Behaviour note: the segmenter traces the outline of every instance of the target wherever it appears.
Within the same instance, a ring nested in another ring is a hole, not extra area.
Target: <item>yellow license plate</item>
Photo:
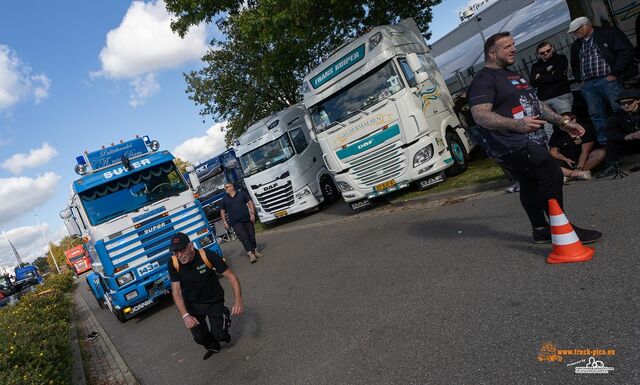
[[[278,218],[286,216],[288,214],[286,210],[280,210],[282,211],[278,211],[274,213],[275,217]]]
[[[395,185],[396,184],[395,180],[392,180],[376,185],[375,188],[376,191],[382,191],[386,189]]]

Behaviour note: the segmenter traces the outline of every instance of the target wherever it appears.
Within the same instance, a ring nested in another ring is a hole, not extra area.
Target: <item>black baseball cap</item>
[[[640,99],[640,90],[636,89],[625,89],[620,93],[618,98],[616,100],[618,103],[623,100],[635,100]]]
[[[185,234],[181,232],[178,232],[171,237],[170,245],[169,249],[173,252],[182,250],[187,247],[187,246],[190,242],[190,241],[189,237]]]

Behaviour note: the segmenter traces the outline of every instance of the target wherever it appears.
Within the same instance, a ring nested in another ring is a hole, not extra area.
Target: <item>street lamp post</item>
[[[50,245],[49,247],[50,244],[43,231],[39,220],[37,215],[35,215],[35,217],[37,221],[39,229],[42,235],[44,240],[45,240],[46,244],[49,248],[49,252],[53,261],[55,266],[58,273],[59,274],[61,273],[56,260],[53,254]]]

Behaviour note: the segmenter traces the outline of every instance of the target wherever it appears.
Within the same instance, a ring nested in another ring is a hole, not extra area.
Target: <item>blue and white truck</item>
[[[144,136],[77,156],[75,170],[81,177],[72,183],[71,197],[67,206],[60,214],[70,234],[80,236],[93,261],[92,272],[85,277],[99,305],[112,311],[120,322],[124,322],[155,303],[170,290],[167,263],[170,257],[169,240],[175,232],[182,232],[188,235],[197,247],[211,249],[221,254],[201,205],[174,163],[174,156],[167,151],[160,151],[158,142]]]
[[[210,223],[214,223],[220,219],[220,203],[225,193],[224,186],[225,183],[233,183],[237,190],[244,190],[243,175],[240,163],[233,149],[229,149],[215,156],[210,159],[195,166],[186,167],[188,172],[185,177],[192,187],[196,190],[205,213]],[[191,181],[195,175],[198,182]]]

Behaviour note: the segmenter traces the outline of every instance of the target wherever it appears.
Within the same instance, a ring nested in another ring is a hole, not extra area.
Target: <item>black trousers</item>
[[[230,314],[229,310],[224,304],[224,302],[213,304],[188,304],[188,312],[197,319],[200,324],[190,329],[195,342],[203,346],[208,349],[220,349],[220,345],[219,341],[227,340],[229,337],[228,330],[230,323]],[[206,318],[209,324],[207,326]]]
[[[613,140],[609,139],[606,146],[606,159],[609,161],[618,161],[623,155],[640,153],[640,140],[634,140],[628,141],[624,140]]]
[[[252,252],[256,250],[256,246],[255,231],[254,224],[250,222],[237,222],[232,225],[235,232],[243,245],[244,249],[248,252]]]
[[[534,229],[548,226],[548,200],[553,198],[557,200],[561,207],[563,206],[563,175],[558,163],[549,153],[545,146],[530,142],[527,147],[498,159],[499,163],[515,178],[520,182],[520,201]]]

